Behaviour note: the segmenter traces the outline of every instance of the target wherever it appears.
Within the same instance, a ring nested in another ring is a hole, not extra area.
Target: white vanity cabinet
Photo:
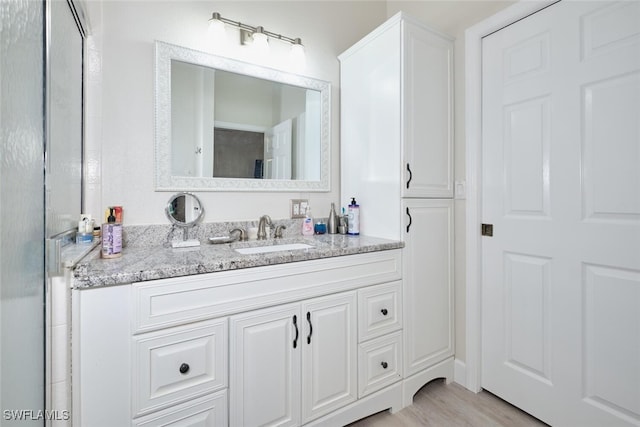
[[[410,404],[414,393],[427,382],[438,377],[453,378],[454,333],[453,316],[453,103],[453,40],[400,12],[365,37],[339,56],[341,68],[341,193],[345,201],[354,196],[360,205],[360,232],[367,235],[405,241],[403,275],[403,371],[404,405]]]
[[[256,426],[263,425],[296,426],[301,425],[357,400],[357,359],[356,292],[348,292],[233,316],[230,320],[231,341],[230,350],[231,370],[230,425]]]
[[[402,406],[402,306],[402,261],[400,248],[382,251],[150,281],[133,284],[72,290],[72,342],[73,424],[79,426],[134,426],[187,425],[211,426],[306,425],[342,425],[385,409],[399,410]]]

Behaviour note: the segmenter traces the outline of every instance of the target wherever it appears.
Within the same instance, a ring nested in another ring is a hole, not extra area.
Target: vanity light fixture
[[[225,24],[236,27],[240,29],[241,44],[258,44],[260,50],[264,50],[268,49],[268,41],[270,38],[290,43],[293,51],[297,52],[297,55],[304,54],[304,47],[300,38],[292,38],[266,30],[261,26],[251,26],[240,22],[231,20],[223,17],[217,12],[213,12],[212,16],[209,20],[209,25],[212,30],[217,31],[221,28],[224,28]]]

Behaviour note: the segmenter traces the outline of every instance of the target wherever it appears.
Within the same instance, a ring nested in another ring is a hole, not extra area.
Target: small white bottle
[[[302,235],[305,236],[310,236],[314,235],[314,223],[313,219],[311,215],[311,211],[309,206],[307,206],[306,213],[306,215],[303,221],[302,226]]]
[[[359,225],[360,217],[359,219],[360,211],[360,207],[357,203],[354,197],[352,197],[351,203],[348,207],[348,231],[347,231],[349,235],[360,235]]]

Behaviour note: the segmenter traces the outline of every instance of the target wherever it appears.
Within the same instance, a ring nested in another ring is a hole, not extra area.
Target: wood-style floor
[[[478,427],[534,427],[547,426],[546,424],[504,401],[491,393],[484,391],[476,394],[455,383],[447,384],[442,380],[435,380],[425,386],[416,394],[412,405],[392,415],[388,410],[363,419],[349,425],[349,427]]]

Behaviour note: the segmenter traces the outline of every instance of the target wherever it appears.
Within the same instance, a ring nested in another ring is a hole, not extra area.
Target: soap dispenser
[[[306,215],[303,221],[302,226],[302,235],[307,236],[312,236],[314,233],[314,223],[311,214],[310,206],[307,206],[306,213]]]
[[[114,208],[110,208],[110,212],[107,219],[107,223],[102,225],[102,243],[101,254],[102,258],[116,258],[122,256],[122,224],[117,222],[114,213]]]
[[[348,207],[348,235],[360,235],[360,207],[357,203],[354,197],[352,197],[351,203]]]

